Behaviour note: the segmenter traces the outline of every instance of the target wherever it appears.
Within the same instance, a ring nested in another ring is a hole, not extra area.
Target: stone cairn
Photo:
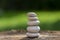
[[[37,17],[37,14],[33,12],[29,12],[28,15],[28,23],[27,23],[28,25],[27,30],[29,32],[26,33],[27,37],[31,38],[35,38],[39,37],[40,33],[39,35],[40,27],[38,26],[40,22],[39,21]]]

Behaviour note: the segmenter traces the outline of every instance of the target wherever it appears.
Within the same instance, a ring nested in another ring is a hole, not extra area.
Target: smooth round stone
[[[38,26],[29,26],[28,28],[27,26],[27,31],[30,32],[39,32],[40,31],[40,27]]]
[[[40,21],[36,20],[37,21],[30,21],[29,20],[28,25],[31,26],[39,25]]]
[[[31,17],[36,17],[38,15],[36,13],[32,12],[28,12],[28,14],[27,15]]]
[[[36,17],[28,17],[28,20],[32,21],[37,20],[39,19]]]
[[[40,34],[38,33],[27,33],[25,34],[29,37],[39,37]]]

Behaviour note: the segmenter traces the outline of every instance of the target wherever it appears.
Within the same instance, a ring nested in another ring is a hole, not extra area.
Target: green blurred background
[[[28,19],[27,18],[27,12],[36,12],[37,15],[40,21],[41,22],[39,26],[41,27],[41,30],[60,30],[60,0],[0,0],[0,31],[10,30],[14,29],[19,30],[26,30],[27,26],[28,28],[27,23]]]

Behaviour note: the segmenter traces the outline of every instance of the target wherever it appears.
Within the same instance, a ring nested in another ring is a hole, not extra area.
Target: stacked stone
[[[28,15],[28,23],[27,32],[28,30],[27,35],[29,37],[39,37],[40,33],[39,35],[40,27],[38,26],[40,22],[39,21],[37,17],[37,14],[33,12],[29,12]]]

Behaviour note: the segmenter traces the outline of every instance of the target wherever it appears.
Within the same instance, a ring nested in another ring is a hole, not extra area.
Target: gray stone
[[[37,16],[38,15],[33,12],[29,12],[28,15],[28,21],[27,25],[28,23],[27,31],[29,32],[26,33],[27,37],[34,38],[35,37],[39,37],[40,33],[39,35],[40,27],[38,26],[40,22],[37,17]]]
[[[28,12],[28,16],[31,17],[36,17],[38,15],[33,12]]]
[[[36,21],[29,21],[28,24],[30,26],[34,26],[34,25],[37,26],[35,25],[39,25],[40,22],[38,20]]]
[[[38,26],[29,26],[28,28],[27,26],[27,31],[30,32],[36,33],[34,32],[38,33],[40,31],[40,27]]]

